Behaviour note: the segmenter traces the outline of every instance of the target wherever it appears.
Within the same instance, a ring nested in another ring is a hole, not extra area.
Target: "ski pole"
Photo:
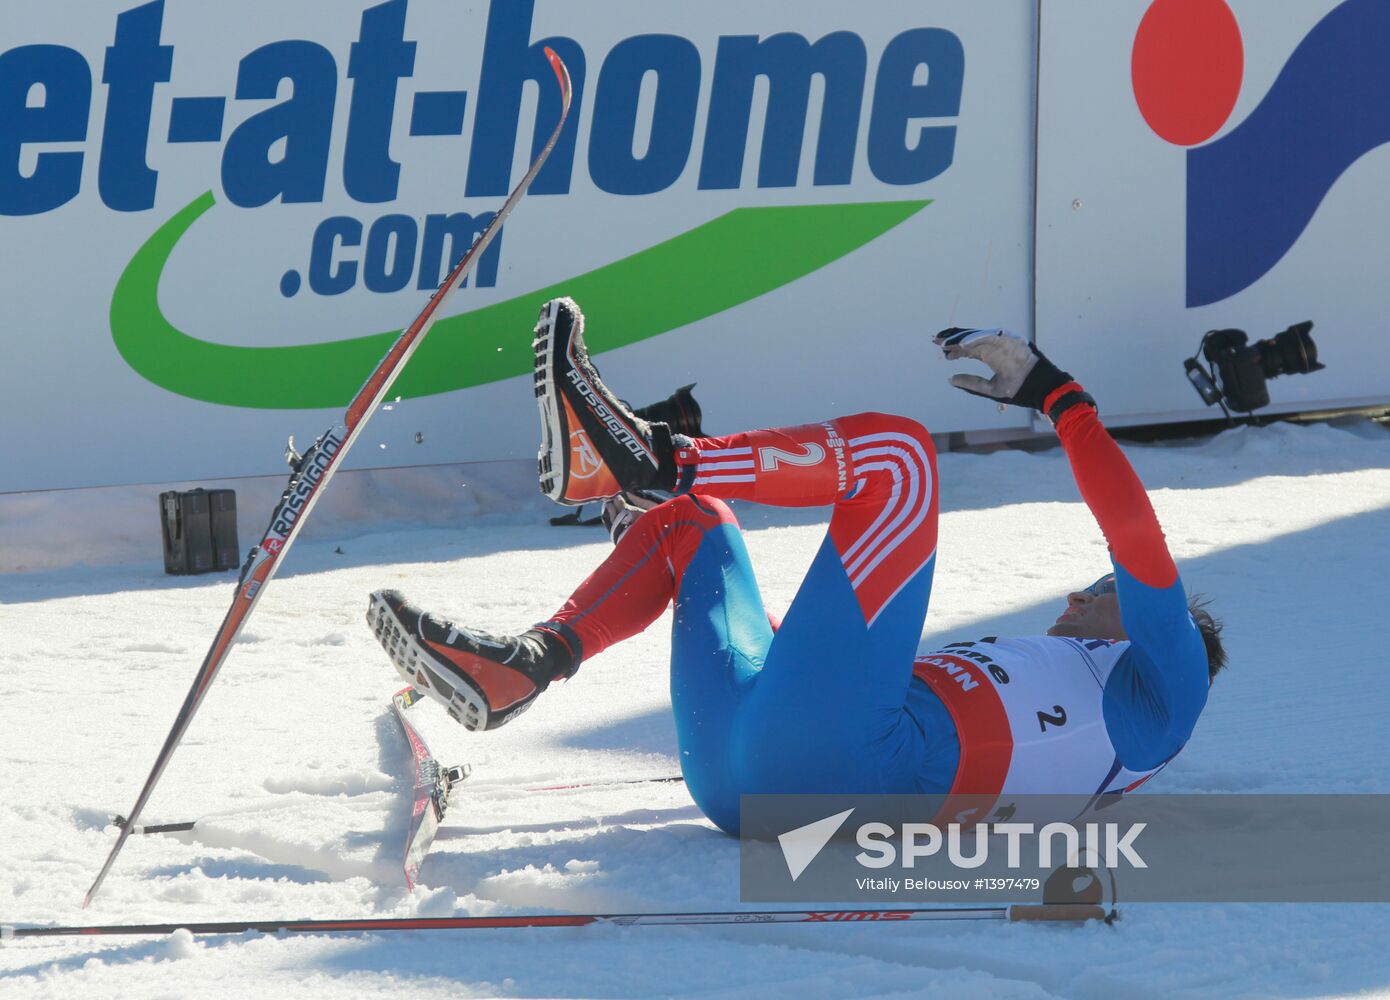
[[[94,925],[90,926],[0,926],[0,941],[39,937],[128,935],[167,935],[181,929],[193,934],[288,933],[326,933],[427,930],[471,930],[533,927],[575,927],[602,924],[625,926],[754,925],[828,923],[883,923],[942,920],[994,920],[1014,922],[1078,922],[1107,919],[1103,907],[1079,904],[1018,904],[1009,906],[844,910],[793,910],[550,915],[542,914],[478,917],[369,918]]]

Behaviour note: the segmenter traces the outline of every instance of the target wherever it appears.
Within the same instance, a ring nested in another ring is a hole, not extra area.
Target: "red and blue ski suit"
[[[916,655],[934,576],[939,494],[934,447],[926,429],[908,418],[868,412],[815,424],[697,440],[677,457],[694,481],[690,492],[643,514],[549,624],[579,646],[585,658],[646,627],[675,599],[670,685],[682,768],[695,803],[720,828],[737,834],[741,793],[928,793],[1091,792],[1133,788],[1183,747],[1204,705],[1209,681],[1205,650],[1143,485],[1088,405],[1066,411],[1057,429],[1081,492],[1110,543],[1127,642],[1086,642],[1050,637],[957,644],[936,654]],[[783,506],[834,505],[827,535],[780,626],[766,613],[740,532],[726,498]],[[1069,730],[1057,722],[1050,671],[1070,704]],[[1040,735],[1030,699],[1046,701]]]

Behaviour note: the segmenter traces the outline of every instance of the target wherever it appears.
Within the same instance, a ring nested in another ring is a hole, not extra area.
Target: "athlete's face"
[[[1110,573],[1087,588],[1068,594],[1067,607],[1048,631],[1048,635],[1078,638],[1123,640],[1128,638],[1123,626],[1114,575]]]

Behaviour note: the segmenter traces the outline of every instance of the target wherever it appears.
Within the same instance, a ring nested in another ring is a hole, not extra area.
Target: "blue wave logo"
[[[1189,308],[1225,300],[1256,283],[1295,245],[1333,185],[1356,160],[1390,140],[1390,4],[1383,0],[1346,0],[1326,15],[1296,47],[1266,95],[1244,121],[1218,140],[1187,150],[1186,303]],[[1223,0],[1155,0],[1136,34],[1133,63],[1136,98],[1147,122],[1163,139],[1185,145],[1206,140],[1224,123],[1224,116],[1204,135],[1205,126],[1182,134],[1183,109],[1157,96],[1162,74],[1152,69],[1162,63],[1190,76],[1196,60],[1175,45],[1190,49],[1193,38],[1202,37],[1211,45],[1210,27],[1217,26],[1219,65],[1205,64],[1206,77],[1218,76],[1217,85],[1200,96],[1185,120],[1200,118],[1209,126],[1226,100],[1227,115],[1238,91],[1242,57],[1239,30]]]

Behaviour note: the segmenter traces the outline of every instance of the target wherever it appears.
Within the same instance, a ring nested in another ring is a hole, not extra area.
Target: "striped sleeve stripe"
[[[920,483],[916,477],[904,471],[894,457],[886,461],[861,461],[857,467],[866,471],[880,470],[892,475],[895,480],[890,500],[880,518],[875,530],[865,534],[856,545],[858,554],[846,561],[846,570],[856,588],[898,543],[906,532],[902,528],[904,521],[913,515],[920,506]]]
[[[907,493],[902,507],[884,530],[884,543],[888,548],[868,567],[872,569],[889,551],[897,548],[903,539],[915,532],[929,513],[933,487],[930,460],[919,442],[909,437],[898,437],[897,442],[907,448],[892,446],[879,449],[883,454],[901,465],[901,474],[906,482]],[[877,539],[865,548],[871,550],[881,542]]]
[[[885,505],[868,529],[842,554],[842,559],[848,565],[859,553],[862,547],[874,537],[884,523],[892,516],[900,490],[900,476],[895,467],[887,467],[894,476],[895,481],[890,502]],[[859,464],[861,456],[855,455],[851,458],[856,464],[856,472],[865,473],[872,468],[884,468],[880,465],[866,466]],[[856,485],[856,491],[865,484],[865,477],[861,476]]]
[[[697,476],[693,481],[693,485],[697,485],[717,483],[751,483],[756,481],[755,475],[712,475],[710,476]]]
[[[930,461],[920,443],[908,436],[897,434],[876,434],[850,440],[852,457],[859,471],[879,470],[893,477],[894,482],[890,499],[882,513],[869,528],[844,554],[846,570],[856,588],[894,551],[920,527],[930,511],[932,490]]]
[[[919,503],[911,511],[911,517],[906,526],[897,531],[877,554],[866,564],[853,581],[856,586],[875,570],[882,561],[890,555],[919,528],[927,516],[929,509],[929,503]]]
[[[751,458],[752,452],[751,446],[724,449],[713,449],[707,450],[701,449],[698,454],[701,460],[709,458],[720,458],[727,457],[742,456]]]
[[[914,471],[908,452],[897,446],[905,440],[901,435],[879,434],[854,439],[849,442],[851,448],[860,448],[851,455],[858,472],[881,471],[892,477],[893,485],[889,501],[869,528],[842,554],[849,572],[853,573],[853,568],[862,562],[863,553],[872,548],[892,526],[890,522],[900,513],[904,482],[911,486]],[[881,447],[867,447],[876,444]]]
[[[754,462],[750,458],[742,461],[727,461],[707,462],[702,460],[697,466],[697,473],[703,473],[722,470],[741,469],[753,470]]]

